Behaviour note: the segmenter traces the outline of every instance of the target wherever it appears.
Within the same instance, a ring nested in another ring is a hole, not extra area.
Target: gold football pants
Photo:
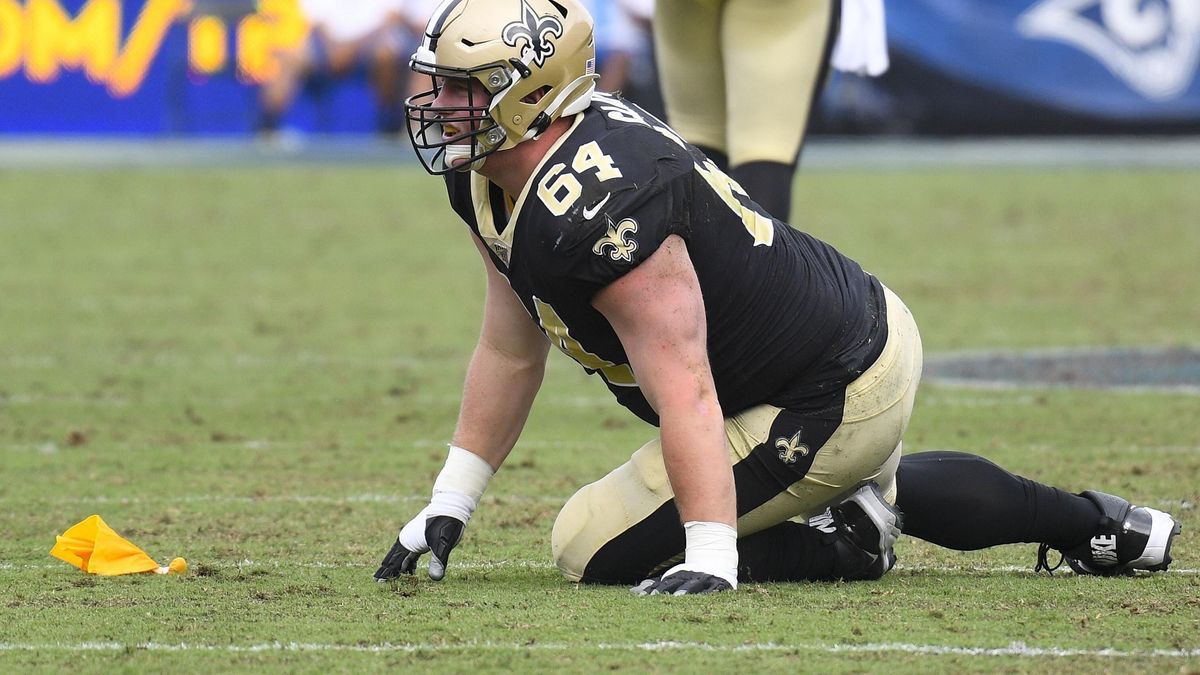
[[[917,327],[908,309],[894,293],[885,289],[888,335],[884,350],[874,364],[844,389],[844,404],[828,414],[794,411],[763,405],[726,419],[726,432],[737,493],[739,538],[792,519],[805,519],[840,501],[863,481],[876,480],[890,503],[895,501],[895,474],[922,367],[922,347]],[[634,452],[630,460],[596,482],[586,485],[570,498],[558,516],[551,535],[554,562],[569,580],[608,583],[634,582],[666,568],[683,553],[683,535],[657,438]]]
[[[757,160],[791,164],[797,157],[823,71],[824,58],[836,36],[830,34],[835,6],[834,0],[657,0],[654,33],[660,77],[669,124],[689,142],[725,152],[732,167]]]

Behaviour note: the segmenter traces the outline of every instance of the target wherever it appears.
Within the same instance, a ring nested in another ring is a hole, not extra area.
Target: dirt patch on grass
[[[1024,352],[992,352],[931,356],[926,359],[925,380],[950,385],[988,387],[1050,387],[1146,390],[1200,395],[1200,349],[1188,347],[1170,348],[1133,348],[1044,350]]]

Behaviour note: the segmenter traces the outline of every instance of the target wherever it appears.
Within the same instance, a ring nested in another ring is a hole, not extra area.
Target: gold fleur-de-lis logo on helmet
[[[549,37],[561,38],[564,30],[561,22],[555,17],[550,15],[538,16],[534,9],[524,0],[522,0],[522,19],[504,25],[501,36],[505,44],[516,47],[523,42],[521,49],[521,59],[527,63],[531,61],[539,67],[543,66],[546,59],[554,54],[555,48]]]
[[[786,464],[794,464],[797,460],[798,456],[807,456],[810,451],[808,446],[800,442],[800,433],[799,431],[790,438],[780,437],[775,442],[775,447],[779,448],[778,458]]]
[[[631,238],[637,232],[638,224],[634,219],[627,218],[614,225],[611,220],[605,216],[608,223],[606,234],[595,243],[591,251],[598,255],[604,255],[607,248],[613,249],[607,253],[613,261],[620,261],[631,262],[633,253],[638,249],[638,243]]]

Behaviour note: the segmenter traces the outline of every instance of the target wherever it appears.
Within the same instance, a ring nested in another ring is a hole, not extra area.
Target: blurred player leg
[[[723,169],[727,164],[725,69],[722,62],[721,43],[719,39],[721,19],[727,0],[658,0],[655,6],[654,36],[656,56],[661,73],[660,82],[669,124],[688,141],[699,148]]]
[[[294,49],[278,51],[276,55],[278,60],[279,68],[275,76],[263,84],[259,93],[259,118],[256,124],[256,130],[263,134],[270,134],[278,130],[282,118],[293,102],[304,80],[313,69],[316,58],[315,38],[310,37],[307,41]]]
[[[816,99],[824,83],[840,17],[840,3],[836,0],[727,0],[720,37],[724,59],[727,107],[727,147],[731,176],[770,214],[785,221],[790,218],[791,192],[796,163]]]
[[[403,131],[403,94],[407,72],[405,47],[409,46],[404,42],[400,27],[389,25],[378,31],[368,43],[369,74],[377,105],[377,130],[384,134],[397,134]]]

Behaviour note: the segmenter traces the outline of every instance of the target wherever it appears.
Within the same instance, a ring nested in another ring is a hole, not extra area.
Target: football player
[[[429,505],[404,527],[374,577],[382,581],[413,570],[422,553],[433,551],[428,575],[439,580],[487,484],[517,441],[541,382],[548,350],[553,344],[603,381],[620,404],[661,431],[615,471],[578,491],[562,509],[551,536],[555,563],[573,581],[638,584],[637,592],[687,594],[732,589],[741,581],[878,578],[891,566],[901,518],[895,507],[895,473],[921,370],[922,350],[916,323],[898,296],[831,246],[769,217],[736,183],[662,122],[618,98],[596,92],[591,19],[575,0],[444,0],[432,17],[411,66],[433,78],[434,88],[406,104],[411,139],[427,171],[444,176],[451,204],[470,229],[488,275],[482,329],[469,366],[457,428]],[[1116,552],[1111,561],[1079,552],[1081,564],[1114,569],[1166,567],[1169,544],[1179,525],[1165,513],[1108,501]],[[1088,505],[1090,521],[1069,542],[1080,546],[1102,526],[1091,499],[1060,493]],[[953,462],[955,457],[931,457],[931,465]]]

